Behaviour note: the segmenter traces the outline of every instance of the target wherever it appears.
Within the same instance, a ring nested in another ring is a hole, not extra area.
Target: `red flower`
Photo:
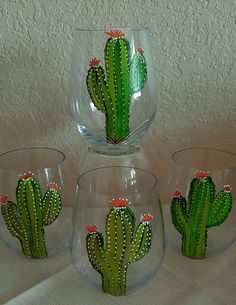
[[[113,38],[123,38],[124,36],[124,32],[121,30],[116,29],[108,32],[105,32],[106,34]]]
[[[89,66],[92,67],[97,67],[99,65],[100,61],[100,60],[96,58],[92,58],[89,63]]]
[[[7,204],[8,200],[8,195],[6,194],[2,195],[0,197],[0,204],[4,205]]]
[[[136,52],[138,53],[142,53],[141,54],[144,52],[143,48],[139,47],[137,49],[136,47]]]
[[[154,217],[150,214],[143,214],[145,215],[141,215],[141,219],[139,219],[143,222],[145,222],[148,221],[146,222],[153,220]]]
[[[34,175],[31,171],[27,171],[29,172],[26,172],[22,174],[19,175],[19,178],[25,180],[34,176]]]
[[[59,185],[53,182],[50,182],[52,183],[48,183],[50,184],[48,185],[51,190],[58,190],[61,188],[58,186]]]
[[[194,174],[195,178],[200,179],[202,179],[209,176],[209,172],[205,171],[199,171]]]
[[[175,198],[180,198],[178,197],[182,196],[182,192],[178,190],[176,190],[173,194],[174,199]]]
[[[231,187],[228,185],[224,185],[224,187],[223,191],[227,193],[230,193],[231,191]]]
[[[85,227],[85,230],[89,233],[95,233],[97,229],[97,226],[95,225],[89,225]]]
[[[129,202],[128,201],[127,199],[113,199],[112,202],[114,208],[125,207],[127,206]]]

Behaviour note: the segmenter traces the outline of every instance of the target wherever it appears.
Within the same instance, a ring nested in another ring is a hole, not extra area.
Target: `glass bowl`
[[[9,248],[30,258],[43,258],[57,253],[67,246],[69,242],[70,218],[70,209],[65,206],[66,199],[64,195],[65,191],[64,187],[66,180],[65,176],[66,170],[64,153],[55,149],[40,147],[33,147],[13,150],[0,155],[0,200],[1,204],[0,223],[0,237]]]
[[[98,152],[109,154],[124,154],[134,150],[133,145],[137,144],[146,133],[152,123],[156,112],[157,92],[157,87],[152,52],[149,29],[143,28],[101,29],[84,29],[76,28],[74,32],[74,42],[72,55],[71,76],[69,85],[68,96],[72,109],[75,124],[82,135],[93,147]]]
[[[178,201],[180,197],[186,198],[188,205],[184,204],[187,212],[186,216],[192,227],[196,224],[201,217],[205,223],[203,232],[206,236],[205,253],[200,257],[192,257],[197,258],[211,257],[222,252],[230,246],[236,239],[236,187],[235,183],[236,179],[236,155],[225,151],[211,148],[189,148],[175,152],[172,156],[171,165],[169,175],[168,191],[169,202],[174,202]],[[166,228],[167,240],[180,252],[182,241],[182,237],[176,229],[171,220],[171,210],[169,206],[165,214],[167,223],[169,224]],[[218,206],[217,200],[221,200],[221,195],[223,199]],[[191,218],[195,210],[195,218]],[[196,236],[197,226],[194,230]],[[227,200],[231,201],[229,206]],[[199,195],[201,199],[195,197]],[[194,204],[198,201],[198,206]],[[215,221],[210,221],[213,217]]]
[[[94,169],[85,173],[78,178],[76,198],[73,213],[73,230],[71,248],[71,256],[77,271],[90,283],[98,287],[102,286],[103,292],[116,296],[123,295],[147,283],[156,273],[159,269],[163,260],[165,244],[164,229],[161,205],[157,190],[157,181],[155,176],[149,172],[135,168],[120,166],[113,166]]]

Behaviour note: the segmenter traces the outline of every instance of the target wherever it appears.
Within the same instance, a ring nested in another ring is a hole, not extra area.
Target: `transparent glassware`
[[[217,226],[210,227],[207,231],[207,238],[206,257],[211,257],[220,253],[229,247],[236,239],[236,190],[235,186],[236,176],[236,155],[225,151],[211,148],[189,148],[174,152],[172,156],[169,174],[168,189],[168,202],[170,203],[173,197],[174,191],[178,190],[182,192],[183,196],[187,199],[191,181],[194,177],[195,173],[202,171],[208,173],[215,185],[215,195],[224,189],[224,186],[230,185],[233,202],[231,211],[223,223]],[[167,241],[171,243],[178,251],[181,251],[181,236],[177,231],[172,223],[171,218],[170,206],[169,204],[164,208],[166,222],[168,226],[166,224],[166,235]]]
[[[15,203],[18,208],[16,212],[19,218],[19,222],[22,221],[21,225],[27,227],[22,217],[24,212],[20,212],[19,207],[20,206],[18,198],[19,194],[23,194],[23,187],[19,188],[19,193],[16,192],[16,188],[20,185],[20,179],[22,185],[31,179],[31,174],[38,181],[41,189],[41,199],[45,198],[46,191],[59,192],[61,197],[62,207],[56,219],[49,225],[43,225],[43,230],[40,220],[37,225],[41,233],[44,229],[44,235],[46,246],[47,257],[58,253],[68,246],[71,223],[71,209],[68,205],[65,189],[67,172],[67,168],[65,160],[65,155],[60,151],[54,149],[42,147],[32,147],[9,151],[0,155],[0,187],[1,203],[3,208],[5,195],[7,195],[9,201]],[[3,217],[3,209],[0,213],[0,237],[5,244],[11,249],[18,253],[23,255],[23,249],[19,239],[11,234]],[[24,210],[26,214],[24,214],[31,219],[30,229],[33,233],[32,224],[32,215],[29,211],[33,207],[34,203],[27,201],[31,204],[26,203],[28,211]],[[40,233],[38,238],[33,239],[32,245],[37,243],[42,236]],[[55,196],[49,193],[50,199],[56,201]],[[19,230],[19,228],[15,227],[16,232],[22,234],[23,230]],[[38,198],[36,192],[36,188],[33,188],[35,198]],[[25,254],[25,256],[35,258],[42,258],[40,257],[32,256]],[[9,209],[9,214],[13,216],[13,211]],[[39,206],[39,200],[35,206]],[[37,215],[38,219],[42,216]],[[28,236],[32,236],[30,232]]]
[[[163,260],[165,245],[164,228],[161,204],[157,190],[157,180],[155,176],[149,172],[141,169],[122,166],[109,166],[91,170],[81,175],[78,180],[77,187],[76,199],[73,212],[73,230],[71,246],[71,256],[76,269],[89,283],[98,287],[102,287],[101,275],[92,266],[89,259],[87,250],[89,248],[86,242],[89,235],[88,228],[102,233],[104,240],[104,248],[109,261],[115,259],[114,251],[120,254],[120,261],[123,265],[127,265],[127,258],[131,252],[131,248],[130,244],[125,242],[130,240],[130,229],[126,229],[126,224],[120,225],[119,220],[111,225],[110,217],[113,213],[117,213],[117,220],[120,214],[125,215],[134,213],[136,219],[135,228],[140,224],[145,216],[140,216],[152,214],[153,218],[150,222],[152,230],[151,247],[144,257],[132,263],[128,264],[127,275],[127,293],[143,285],[156,274],[160,267]],[[125,294],[125,291],[120,292],[115,284],[114,291],[106,291],[106,285],[103,291],[115,295]],[[115,206],[114,202],[120,201],[128,203],[128,206],[123,207]],[[122,243],[124,246],[124,257],[119,251]],[[118,238],[117,244],[112,245],[108,242]],[[109,232],[116,232],[116,238],[110,237]],[[132,239],[136,236],[133,228]],[[111,274],[116,274],[115,268]],[[145,242],[146,235],[142,238]],[[140,250],[144,249],[140,246]]]
[[[156,112],[157,96],[157,88],[149,29],[145,28],[123,28],[118,30],[108,29],[84,29],[76,28],[74,32],[74,42],[72,56],[71,75],[68,93],[68,97],[71,104],[74,121],[79,131],[82,135],[92,146],[95,151],[105,154],[112,154],[116,155],[129,153],[135,149],[134,147],[146,133],[152,123]],[[113,45],[108,51],[108,42]]]
[[[83,173],[96,168],[111,166],[116,166],[135,167],[141,169],[147,170],[148,171],[152,171],[150,166],[149,161],[145,153],[145,152],[141,146],[136,146],[135,151],[129,154],[124,154],[113,156],[115,155],[110,155],[98,153],[95,152],[92,146],[85,150],[81,156],[79,167],[80,173]]]

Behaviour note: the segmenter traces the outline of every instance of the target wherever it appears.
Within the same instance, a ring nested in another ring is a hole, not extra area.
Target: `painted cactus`
[[[88,71],[86,82],[88,91],[93,103],[97,109],[105,114],[106,120],[106,133],[107,141],[116,144],[122,141],[128,137],[129,133],[130,101],[133,94],[140,91],[144,88],[147,77],[147,72],[146,61],[144,57],[142,48],[137,48],[135,53],[132,58],[130,45],[123,32],[119,30],[115,30],[106,33],[109,37],[106,43],[104,52],[105,54],[105,70],[100,64],[100,60],[93,58],[89,64],[90,68]]]
[[[4,195],[0,197],[2,215],[9,231],[14,237],[18,238],[21,244],[23,254],[27,257],[32,258],[43,258],[47,256],[44,233],[44,227],[49,225],[55,221],[58,216],[61,209],[61,199],[58,185],[55,183],[51,183],[43,198],[42,196],[39,181],[35,178],[31,172],[20,175],[16,191],[17,205],[11,201],[8,201],[8,196]]]
[[[99,231],[98,233],[96,226],[88,226],[85,228],[88,233],[86,239],[86,245],[89,259],[94,269],[101,274],[103,292],[106,293],[117,296],[126,294],[126,277],[128,265],[142,259],[150,250],[152,238],[152,229],[150,221],[154,218],[150,214],[142,215],[140,223],[135,230],[135,217],[133,211],[127,206],[129,201],[122,199],[113,200],[113,207],[108,214],[106,220],[106,245],[103,236]]]
[[[230,188],[227,184],[223,190],[219,192],[215,195],[215,186],[208,172],[195,172],[195,177],[191,183],[188,195],[188,201],[183,197],[181,192],[179,191],[174,192],[174,197],[171,204],[172,221],[176,229],[182,236],[182,251],[183,255],[196,259],[204,258],[205,256],[207,241],[207,230],[213,226],[217,226],[224,222],[231,210],[232,206],[232,196],[230,192]]]

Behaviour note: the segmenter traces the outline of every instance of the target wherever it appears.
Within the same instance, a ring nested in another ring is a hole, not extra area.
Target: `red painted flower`
[[[105,32],[106,34],[113,38],[123,38],[124,36],[124,32],[122,30],[116,29],[108,32]]]
[[[126,199],[113,199],[112,202],[114,208],[125,207],[128,205],[129,201]]]
[[[182,192],[178,190],[176,190],[173,194],[174,199],[175,198],[180,198],[178,197],[182,196]]]
[[[153,220],[154,217],[150,214],[143,214],[145,215],[141,215],[141,219],[139,219],[143,222],[147,222]]]
[[[4,205],[7,204],[8,200],[8,195],[6,194],[2,195],[0,197],[0,204]]]
[[[97,67],[99,65],[100,61],[100,60],[96,58],[92,58],[89,63],[89,66],[92,67]]]
[[[224,185],[224,187],[223,191],[227,193],[230,193],[231,191],[231,187],[228,185]]]
[[[89,233],[95,233],[97,229],[97,226],[95,225],[89,225],[85,227],[85,230]]]
[[[34,176],[34,175],[31,171],[27,171],[29,172],[26,172],[22,174],[19,175],[19,178],[25,180]]]
[[[205,171],[198,171],[196,172],[195,172],[194,176],[196,177],[194,178],[201,179],[202,179],[209,176],[209,172]]]
[[[142,54],[144,52],[143,48],[139,47],[137,49],[136,47],[136,52]]]
[[[55,190],[59,190],[60,188],[57,183],[53,182],[50,182],[52,183],[48,183],[50,184],[48,185],[50,189]]]

